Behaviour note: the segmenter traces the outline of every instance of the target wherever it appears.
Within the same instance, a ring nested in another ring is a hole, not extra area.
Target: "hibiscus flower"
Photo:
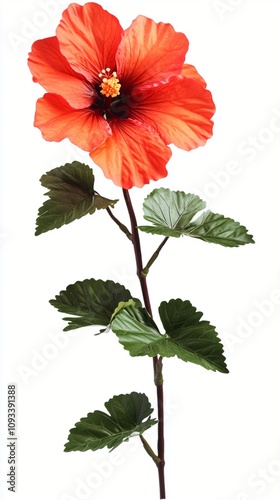
[[[211,94],[206,88],[206,84],[193,66],[184,63],[189,41],[184,34],[176,32],[170,24],[158,23],[144,16],[138,16],[127,30],[123,30],[117,18],[95,3],[90,2],[84,5],[72,4],[64,11],[55,36],[36,41],[33,45],[28,62],[34,81],[40,83],[48,93],[37,101],[34,125],[40,129],[44,138],[49,141],[60,141],[66,138],[82,149],[89,152],[92,159],[115,184],[126,189],[136,186],[141,187],[153,180],[157,180],[167,175],[166,165],[171,156],[170,143],[187,151],[203,145],[212,134],[212,118],[215,108]]]

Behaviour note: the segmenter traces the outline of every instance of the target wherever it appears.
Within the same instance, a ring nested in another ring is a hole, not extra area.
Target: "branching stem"
[[[131,233],[126,226],[119,221],[114,215],[109,207],[107,207],[106,210],[109,215],[111,218],[126,235],[131,241],[132,239],[132,235]]]
[[[140,439],[142,443],[145,450],[155,463],[158,467],[160,463],[161,462],[160,458],[156,455],[152,449],[149,444],[143,436],[144,435],[140,435]]]
[[[155,356],[153,359],[154,377],[157,381],[161,380],[161,383],[156,386],[157,390],[158,424],[158,461],[159,459],[158,467],[159,481],[160,499],[165,499],[165,486],[164,467],[165,463],[164,458],[164,409],[163,396],[162,373],[162,359]],[[144,303],[147,310],[152,318],[152,311],[147,284],[146,277],[143,273],[143,267],[142,254],[138,228],[135,214],[128,189],[123,189],[123,193],[130,219],[131,225],[132,240],[136,263],[136,269],[142,292]],[[158,376],[160,371],[161,377]]]
[[[148,274],[149,270],[151,266],[155,261],[159,255],[160,252],[166,243],[168,241],[169,237],[165,237],[164,239],[152,256],[149,260],[147,264],[142,271],[143,278],[144,276],[145,278]]]

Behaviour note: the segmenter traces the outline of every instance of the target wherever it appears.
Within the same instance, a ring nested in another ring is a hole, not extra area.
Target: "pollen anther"
[[[106,70],[102,69],[101,73],[99,73],[99,77],[102,78],[102,82],[100,85],[101,89],[100,93],[106,97],[113,97],[113,98],[119,95],[120,95],[120,91],[121,85],[118,78],[117,79],[117,74],[115,71],[111,73],[111,69],[110,68],[106,68]]]

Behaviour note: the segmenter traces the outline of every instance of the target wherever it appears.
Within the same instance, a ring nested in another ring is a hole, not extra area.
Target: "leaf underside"
[[[87,417],[81,419],[70,432],[65,448],[65,452],[78,451],[97,450],[106,447],[113,450],[123,442],[136,435],[140,435],[149,428],[157,423],[157,419],[151,419],[150,416],[153,410],[146,395],[141,393],[132,392],[131,394],[123,394],[115,396],[105,403],[108,413],[98,410],[88,414]]]

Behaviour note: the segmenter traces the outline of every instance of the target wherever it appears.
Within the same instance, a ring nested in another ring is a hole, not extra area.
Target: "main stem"
[[[154,378],[156,382],[157,394],[158,422],[158,457],[160,460],[158,467],[160,499],[166,499],[165,490],[165,486],[164,467],[165,463],[164,458],[164,409],[163,390],[162,379],[160,383],[161,375],[159,377],[159,367],[161,373],[162,364],[162,360],[156,356],[153,358]],[[152,312],[146,277],[143,273],[143,265],[141,247],[136,217],[135,214],[128,190],[123,189],[123,193],[130,219],[131,225],[132,241],[134,248],[135,257],[136,263],[137,275],[140,282],[144,303],[147,310],[152,318]]]

